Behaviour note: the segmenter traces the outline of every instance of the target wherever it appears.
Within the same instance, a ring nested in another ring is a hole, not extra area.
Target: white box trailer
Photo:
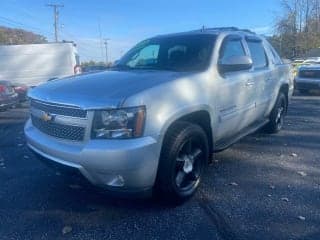
[[[7,80],[14,83],[24,84],[30,86],[35,86],[52,79],[78,74],[80,62],[75,43],[66,42],[68,43],[60,43],[35,44],[17,45],[0,45],[0,80]]]

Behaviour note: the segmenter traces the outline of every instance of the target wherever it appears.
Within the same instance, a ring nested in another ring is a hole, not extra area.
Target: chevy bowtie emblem
[[[46,122],[53,121],[54,117],[48,113],[43,113],[41,117],[42,120]]]

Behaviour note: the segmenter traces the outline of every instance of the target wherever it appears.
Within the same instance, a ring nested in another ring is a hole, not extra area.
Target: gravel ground
[[[25,145],[23,133],[23,125],[28,115],[27,108],[13,109],[7,112],[0,112],[0,239],[320,239],[320,96],[296,96],[291,103],[284,131],[275,135],[268,135],[261,133],[250,135],[228,149],[215,155],[213,164],[208,168],[199,191],[190,201],[175,207],[166,205],[153,199],[138,200],[113,198],[75,177],[66,178],[48,168],[34,158]]]

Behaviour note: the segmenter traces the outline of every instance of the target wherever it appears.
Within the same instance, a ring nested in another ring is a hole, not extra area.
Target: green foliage
[[[31,44],[46,43],[47,41],[45,37],[31,32],[20,29],[9,28],[0,26],[0,44],[2,45],[21,44]]]

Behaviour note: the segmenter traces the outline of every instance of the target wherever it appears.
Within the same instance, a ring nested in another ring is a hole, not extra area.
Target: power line
[[[30,21],[34,22],[32,23],[38,25],[39,21],[39,16],[33,14],[34,10],[30,10],[32,9],[25,7],[19,5],[22,5],[16,2],[11,1],[7,3],[9,3],[13,9],[11,10],[17,11],[17,10],[19,11],[19,15],[22,16],[27,17],[29,21]],[[27,27],[33,29],[38,29],[35,31],[41,34],[41,35],[49,37],[52,39],[54,38],[53,33],[49,32],[43,28]]]
[[[58,42],[58,29],[59,13],[59,8],[65,7],[63,6],[65,5],[57,4],[48,4],[45,6],[52,7],[53,7],[54,19],[54,26],[55,38],[55,42]]]
[[[96,57],[98,56],[93,57],[91,54],[93,49],[97,49],[95,50],[99,51],[99,40],[97,40],[97,44],[91,43],[86,41],[82,39],[77,37],[69,32],[67,32],[64,28],[61,35],[71,39],[77,43],[79,49],[81,49],[81,52],[86,52],[85,54],[86,56],[90,56],[91,59],[95,59],[99,58],[99,62],[101,58],[103,62],[104,58],[105,57]],[[90,54],[87,54],[88,53]]]
[[[42,32],[46,32],[42,30],[42,29],[30,26],[23,23],[19,22],[15,20],[9,19],[10,18],[0,16],[0,20],[5,23],[10,25],[14,27],[24,27],[24,28],[33,30],[41,34]],[[51,35],[47,31],[46,34]]]

